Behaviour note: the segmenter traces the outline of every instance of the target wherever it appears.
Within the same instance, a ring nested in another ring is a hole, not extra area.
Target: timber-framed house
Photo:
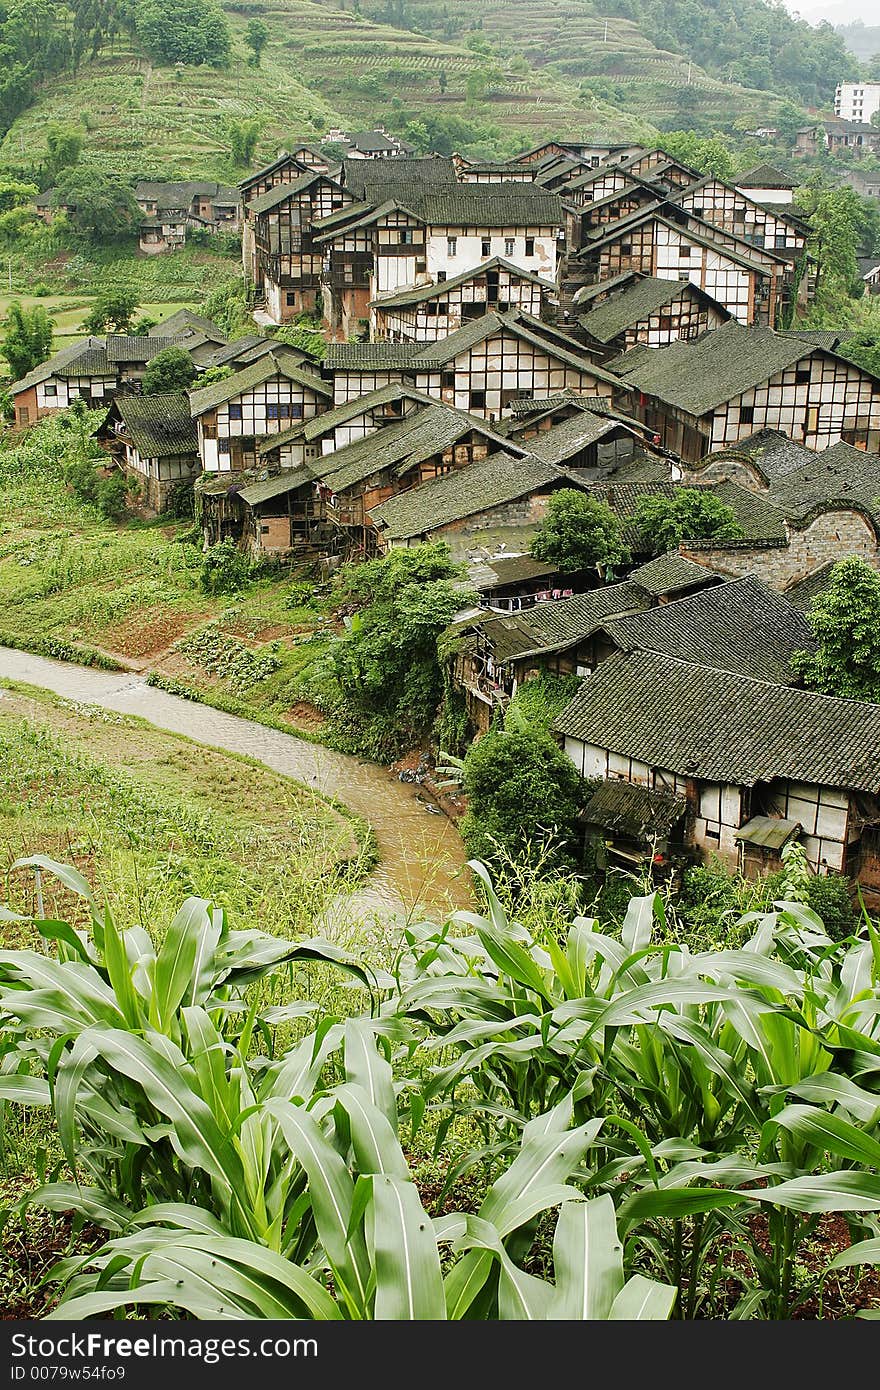
[[[250,366],[221,381],[189,392],[190,408],[197,425],[199,453],[205,472],[240,471],[257,466],[257,443],[270,435],[289,429],[292,422],[311,418],[325,408],[332,395],[331,389],[314,371],[304,370],[280,348],[275,353],[264,356]]]
[[[681,339],[690,340],[727,322],[732,316],[725,307],[690,281],[655,278],[625,271],[612,282],[603,282],[580,290],[575,297],[577,322],[589,351],[603,361],[641,343],[649,347],[663,347]]]
[[[321,248],[315,244],[313,223],[352,203],[352,197],[337,180],[323,173],[314,172],[303,175],[293,183],[280,185],[255,198],[248,204],[247,215],[253,227],[255,290],[264,296],[267,311],[273,322],[280,324],[301,314],[315,312],[320,291],[323,256]]]
[[[556,299],[556,285],[499,257],[492,257],[477,267],[442,282],[399,291],[371,302],[371,336],[375,339],[388,339],[401,342],[433,342],[445,337],[465,324],[490,312],[506,313],[510,310],[521,310],[537,318],[551,301]]]
[[[696,462],[712,451],[734,444],[759,430],[775,430],[815,451],[824,450],[842,441],[874,453],[880,452],[880,379],[804,335],[779,333],[733,321],[693,341],[679,341],[666,348],[650,349],[639,345],[607,365],[637,395],[625,397],[628,408],[661,434],[666,445],[687,461]]]

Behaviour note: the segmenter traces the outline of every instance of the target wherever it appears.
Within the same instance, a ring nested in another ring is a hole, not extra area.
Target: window
[[[441,283],[445,282],[447,278],[447,274],[445,270],[438,270],[437,275],[437,283]]]
[[[795,382],[798,384],[806,384],[810,382],[811,378],[810,367],[806,367],[804,368],[797,368],[795,371]]]
[[[29,422],[29,408],[25,406],[18,407],[18,420],[20,425],[27,425]]]
[[[231,404],[228,409],[229,420],[241,421],[243,417],[242,404]]]
[[[231,446],[229,438],[222,438],[217,440],[218,453],[222,455],[229,455]]]
[[[267,404],[266,413],[267,419],[276,420],[280,418],[280,406],[276,403]]]
[[[515,251],[515,238],[505,238],[504,243],[504,253],[506,257],[512,257]]]
[[[804,429],[805,433],[817,433],[819,425],[819,409],[814,407],[806,409],[804,421]]]
[[[690,258],[691,254],[691,248],[688,246],[681,246],[679,250],[679,254],[681,258]]]
[[[286,293],[285,302],[288,307],[296,307],[297,295],[296,291],[287,291]]]
[[[695,204],[693,208],[693,214],[698,217],[703,217],[704,208],[702,204]]]
[[[535,254],[535,239],[531,237],[527,237],[525,240],[525,254],[528,258]]]
[[[740,406],[740,422],[746,424],[754,423],[754,406]]]
[[[621,244],[620,249],[622,255],[630,255],[632,252],[632,244],[625,242]]]
[[[486,404],[486,394],[485,390],[475,390],[470,392],[469,401],[471,409],[480,408],[484,408]]]
[[[481,241],[481,255],[487,257],[491,255],[491,239],[485,236]]]
[[[442,372],[440,379],[441,388],[454,388],[455,384],[455,371],[450,371],[448,372]]]
[[[43,390],[45,398],[57,396],[57,384],[47,382],[44,385]]]
[[[426,270],[426,261],[423,259],[416,259],[415,265],[416,273],[424,273]],[[442,277],[445,279],[445,272]]]
[[[454,258],[457,253],[457,237],[447,237],[447,254],[450,258]]]

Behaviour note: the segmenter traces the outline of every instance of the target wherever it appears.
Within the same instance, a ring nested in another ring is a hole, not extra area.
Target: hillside
[[[402,130],[410,119],[427,119],[432,137],[439,122],[450,144],[478,153],[509,153],[560,131],[571,137],[651,137],[651,123],[688,125],[696,107],[709,123],[731,124],[735,116],[766,116],[775,98],[718,79],[677,53],[656,48],[630,19],[597,19],[586,0],[467,0],[468,24],[477,12],[494,49],[488,56],[467,46],[465,33],[430,32],[433,10],[419,0],[400,7],[402,16],[425,32],[379,22],[379,4],[372,19],[316,0],[227,0],[225,7],[234,39],[228,68],[158,65],[126,35],[81,65],[77,74],[54,74],[42,87],[35,102],[14,121],[0,147],[0,161],[8,167],[38,168],[43,153],[47,122],[75,124],[84,134],[83,160],[129,172],[237,177],[228,155],[227,121],[256,118],[262,126],[257,158],[270,157],[292,136],[317,135],[331,126],[372,126],[378,120]],[[258,14],[270,33],[259,70],[248,65],[243,35],[247,21]]]

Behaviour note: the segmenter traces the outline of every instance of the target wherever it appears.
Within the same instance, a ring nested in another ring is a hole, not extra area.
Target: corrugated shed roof
[[[652,349],[640,345],[613,359],[607,368],[639,389],[695,416],[702,416],[724,403],[759,385],[817,351],[798,339],[779,335],[769,328],[753,325],[747,327],[732,319],[726,324],[691,341],[680,340],[666,347]]]
[[[815,650],[815,637],[802,612],[754,577],[748,576],[706,588],[636,616],[612,621],[607,627],[616,645],[626,651],[651,651],[717,669],[790,685],[796,680],[789,665],[794,652]]]
[[[517,458],[507,453],[499,452],[468,465],[465,477],[461,471],[442,476],[388,499],[372,510],[373,520],[382,526],[389,539],[406,539],[425,534],[451,523],[515,500],[552,483],[571,481],[562,470],[531,457]]]
[[[190,414],[188,398],[183,391],[145,396],[123,395],[116,398],[115,405],[125,425],[127,433],[142,458],[158,457],[198,452],[197,428]]]
[[[613,656],[599,666],[555,722],[556,732],[687,777],[740,787],[784,777],[804,783],[876,793],[880,790],[880,705],[846,700],[756,679],[641,651]]]
[[[580,817],[585,823],[635,839],[668,836],[687,810],[687,801],[684,795],[655,790],[616,780],[605,780],[594,790]]]

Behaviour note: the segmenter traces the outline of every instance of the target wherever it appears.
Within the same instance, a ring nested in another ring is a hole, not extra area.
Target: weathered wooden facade
[[[203,469],[208,472],[228,471],[240,472],[257,466],[257,445],[265,437],[289,429],[292,422],[311,418],[327,406],[333,392],[315,372],[301,369],[278,351],[259,360],[231,377],[189,393],[191,412],[197,423],[199,452]]]
[[[811,450],[825,450],[841,440],[874,453],[880,451],[880,379],[810,340],[810,335],[780,334],[755,326],[747,328],[733,321],[693,342],[680,341],[660,350],[636,347],[607,366],[639,394],[624,406],[660,433],[667,447],[688,461],[696,462],[712,451],[731,445],[761,429],[777,430]]]
[[[494,256],[478,267],[445,281],[398,292],[370,303],[371,338],[404,342],[434,342],[447,336],[468,322],[489,312],[523,311],[537,317],[556,294],[556,285]]]
[[[191,416],[188,398],[184,392],[142,396],[124,394],[116,397],[98,433],[98,438],[109,450],[126,475],[137,484],[140,504],[150,513],[165,512],[178,488],[194,481],[201,468],[196,426]]]
[[[337,180],[316,172],[303,175],[293,183],[278,185],[248,202],[246,217],[253,230],[253,278],[256,291],[265,297],[266,310],[274,323],[280,324],[302,313],[315,311],[320,293],[323,252],[315,241],[314,223],[351,203],[352,197]]]
[[[118,367],[108,361],[105,339],[90,337],[61,351],[9,387],[15,412],[15,425],[20,428],[27,427],[51,412],[67,408],[75,399],[82,399],[89,405],[99,406],[107,403],[119,388],[120,380]]]
[[[687,840],[701,855],[718,857],[729,866],[755,869],[755,856],[741,847],[767,840],[765,817],[776,821],[783,840],[771,841],[765,867],[774,867],[773,855],[791,832],[803,844],[810,866],[819,873],[843,872],[859,880],[874,895],[878,886],[878,827],[880,823],[880,769],[875,751],[880,744],[880,707],[796,689],[640,650],[604,662],[557,720],[555,728],[576,768],[586,778],[614,780],[684,796],[688,807]]]

